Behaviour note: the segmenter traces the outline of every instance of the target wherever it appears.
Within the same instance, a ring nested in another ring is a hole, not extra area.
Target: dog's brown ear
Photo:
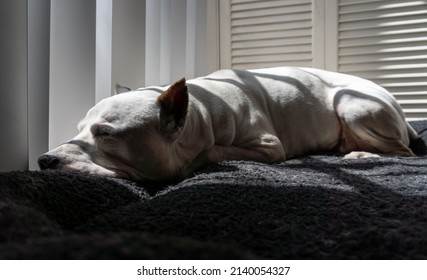
[[[157,98],[160,108],[160,132],[171,133],[179,132],[184,125],[187,113],[188,105],[188,94],[185,77],[173,84]]]

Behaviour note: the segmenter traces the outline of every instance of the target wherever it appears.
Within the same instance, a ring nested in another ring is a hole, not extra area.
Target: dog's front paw
[[[373,158],[377,158],[381,157],[379,155],[367,152],[359,151],[354,151],[344,156],[343,159],[355,159],[366,158],[370,158],[375,157]]]

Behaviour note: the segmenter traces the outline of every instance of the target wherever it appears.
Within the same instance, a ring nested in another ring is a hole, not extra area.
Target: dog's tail
[[[409,138],[411,141],[415,140],[419,138],[418,134],[412,126],[408,123],[406,123],[407,125],[408,134]]]
[[[407,123],[408,137],[409,135],[410,143],[409,147],[416,155],[420,156],[425,155],[427,154],[427,147],[425,142],[424,141],[415,130],[409,123]]]

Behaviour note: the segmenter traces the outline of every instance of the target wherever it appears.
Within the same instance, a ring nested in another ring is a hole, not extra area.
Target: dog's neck
[[[178,139],[173,143],[172,150],[173,156],[170,157],[179,160],[179,162],[174,162],[176,173],[184,176],[188,176],[187,173],[199,167],[197,161],[194,160],[205,150],[211,147],[215,144],[215,140],[213,136],[212,120],[207,112],[207,108],[198,101],[193,98],[190,98],[188,108],[188,112],[185,124]]]

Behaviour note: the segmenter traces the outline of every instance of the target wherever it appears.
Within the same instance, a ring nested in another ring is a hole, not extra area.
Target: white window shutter
[[[378,83],[394,94],[403,108],[408,119],[427,118],[427,1],[412,0],[386,1],[339,0],[338,15],[338,71],[363,77]]]
[[[351,74],[369,79],[383,86],[396,96],[409,120],[414,119],[427,118],[427,0],[269,0],[263,1],[245,0],[220,0],[220,68],[241,68],[245,69],[275,66],[308,66]]]
[[[299,66],[312,66],[312,27],[311,0],[267,0],[263,1],[233,0],[221,0],[221,7],[221,39],[221,68],[245,69],[288,65]]]

